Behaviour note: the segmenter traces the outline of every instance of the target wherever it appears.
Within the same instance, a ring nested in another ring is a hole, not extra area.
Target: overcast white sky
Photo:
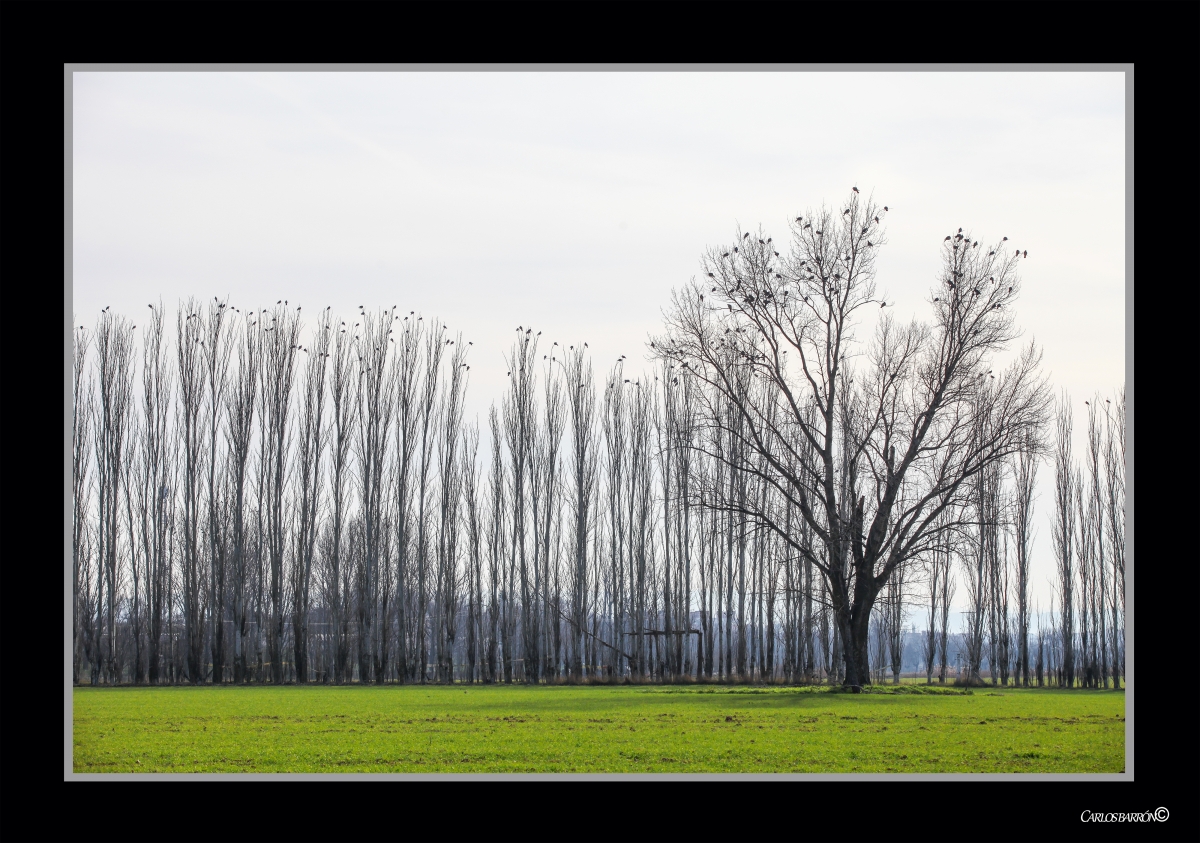
[[[625,353],[636,365],[674,287],[696,274],[705,247],[731,242],[738,224],[786,241],[786,220],[822,204],[837,205],[854,185],[890,207],[877,279],[901,317],[926,316],[924,299],[939,270],[941,238],[961,227],[986,244],[1003,237],[1029,252],[1017,320],[1043,347],[1052,381],[1075,397],[1077,429],[1092,392],[1113,392],[1125,379],[1125,81],[1122,73],[495,72],[89,73],[73,74],[73,286],[75,323],[91,326],[105,305],[138,319],[150,301],[219,296],[246,310],[285,298],[312,313],[329,305],[346,318],[361,304],[438,316],[473,342],[469,409],[481,417],[506,384],[504,356],[519,324],[542,330],[544,344],[588,341],[599,374]],[[1039,580],[1050,574],[1049,487],[1043,483],[1037,545]]]

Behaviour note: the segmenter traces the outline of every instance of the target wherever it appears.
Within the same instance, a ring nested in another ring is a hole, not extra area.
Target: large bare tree
[[[1017,259],[1003,240],[988,248],[960,230],[945,239],[940,283],[929,293],[933,324],[900,324],[887,313],[881,317],[854,390],[861,405],[858,423],[847,430],[854,468],[848,508],[839,492],[838,391],[847,356],[860,354],[853,332],[862,310],[890,304],[876,295],[875,261],[883,239],[879,219],[887,210],[854,192],[841,210],[811,212],[793,222],[790,252],[780,255],[768,237],[740,232],[735,246],[710,250],[703,260],[707,282],[693,283],[674,295],[664,334],[651,344],[655,354],[692,370],[707,387],[706,414],[709,424],[725,424],[714,397],[734,403],[739,424],[729,426],[743,446],[764,457],[765,469],[750,468],[797,506],[827,551],[810,559],[828,581],[835,619],[845,645],[846,685],[866,683],[869,619],[876,598],[899,564],[924,552],[938,536],[937,515],[958,502],[969,479],[1027,443],[1039,443],[1048,401],[1037,352],[1030,344],[997,379],[989,401],[976,401],[978,380],[1018,336],[1012,311],[1019,291]],[[730,505],[774,530],[795,552],[807,552],[769,514],[739,500]],[[816,453],[818,466],[813,475],[789,471],[787,458],[804,440]],[[972,436],[978,415],[987,416],[990,435],[981,443]],[[801,408],[806,397],[817,405],[817,424],[808,424]],[[738,389],[736,372],[748,371],[757,388]]]

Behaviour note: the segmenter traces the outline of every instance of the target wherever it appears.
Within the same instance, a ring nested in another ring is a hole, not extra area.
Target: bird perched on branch
[[[749,236],[749,232],[748,232],[743,235],[743,239],[747,239],[750,235]]]
[[[1023,252],[1022,255],[1023,258],[1027,258],[1027,250]]]
[[[852,191],[856,194],[860,193],[859,192],[858,188],[856,187],[852,187]]]

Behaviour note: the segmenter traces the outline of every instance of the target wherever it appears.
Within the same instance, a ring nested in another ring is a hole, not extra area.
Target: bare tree
[[[442,325],[435,320],[429,330],[425,342],[425,373],[418,405],[421,431],[421,453],[417,489],[417,532],[416,553],[417,575],[417,600],[415,612],[418,650],[415,665],[420,683],[425,684],[427,677],[429,649],[428,645],[429,629],[427,614],[429,599],[428,588],[429,560],[427,506],[430,489],[429,471],[433,465],[433,448],[436,438],[435,417],[437,389],[446,343],[442,333]]]
[[[200,344],[203,339],[202,313],[198,303],[191,299],[177,311],[177,371],[180,403],[178,431],[182,437],[183,469],[182,558],[183,618],[186,655],[186,676],[193,685],[204,681],[203,658],[204,645],[203,628],[205,622],[202,562],[199,545],[200,519],[200,475],[203,460],[202,415],[204,404],[204,356]]]
[[[1110,662],[1108,657],[1110,640],[1108,627],[1109,591],[1109,573],[1106,561],[1107,536],[1104,523],[1106,511],[1105,496],[1102,491],[1104,469],[1103,440],[1098,406],[1101,397],[1097,394],[1088,402],[1087,455],[1090,500],[1088,506],[1092,515],[1090,527],[1091,536],[1090,543],[1092,549],[1096,583],[1096,592],[1093,602],[1097,644],[1098,651],[1095,656],[1098,679],[1101,687],[1108,688]]]
[[[277,303],[269,324],[263,326],[263,381],[261,393],[265,426],[265,436],[262,446],[266,454],[266,508],[267,512],[266,541],[270,569],[269,618],[267,622],[267,643],[269,652],[271,683],[280,684],[284,681],[283,654],[285,593],[284,564],[289,540],[285,507],[285,495],[292,466],[291,449],[294,434],[289,423],[300,327],[299,313]]]
[[[448,382],[443,388],[438,415],[439,427],[437,445],[440,477],[436,591],[440,621],[436,628],[439,680],[452,683],[461,579],[458,564],[458,541],[463,478],[461,473],[463,469],[459,447],[462,442],[463,398],[467,383],[466,348],[459,333],[455,339],[443,339],[443,345],[450,346]]]
[[[208,410],[207,469],[207,521],[209,545],[208,613],[211,620],[208,626],[209,657],[212,665],[212,681],[222,683],[224,676],[224,631],[226,567],[228,548],[226,529],[229,522],[222,511],[223,502],[219,499],[217,482],[218,444],[221,410],[225,402],[231,349],[230,334],[224,328],[226,318],[229,314],[228,304],[215,298],[208,306],[207,320],[199,343],[201,362],[207,387]]]
[[[465,508],[467,551],[467,564],[465,574],[467,597],[467,643],[466,647],[467,669],[467,681],[474,684],[478,679],[477,666],[481,652],[481,643],[485,640],[483,620],[484,595],[482,573],[484,549],[484,528],[479,491],[479,428],[476,422],[467,428],[464,436],[461,473]]]
[[[572,530],[570,541],[572,567],[570,575],[572,634],[570,675],[577,679],[586,676],[584,655],[586,647],[585,637],[589,610],[594,611],[599,607],[588,605],[588,550],[589,530],[592,521],[598,469],[595,423],[596,394],[590,361],[585,361],[583,347],[573,347],[568,350],[566,361],[565,389],[570,429],[570,452],[568,458],[570,474],[569,486],[571,494]]]
[[[1062,657],[1060,668],[1062,675],[1060,682],[1070,688],[1074,683],[1074,618],[1075,560],[1074,556],[1075,510],[1073,495],[1074,463],[1072,455],[1072,415],[1069,398],[1064,392],[1056,410],[1056,445],[1054,453],[1055,477],[1055,514],[1052,533],[1056,559],[1057,589],[1060,600],[1059,616]]]
[[[98,651],[102,666],[100,672],[110,684],[119,681],[119,670],[116,660],[116,620],[118,607],[119,547],[122,540],[120,525],[120,495],[127,480],[125,462],[132,406],[133,370],[133,330],[127,319],[110,313],[107,307],[100,318],[96,333],[96,381],[98,390],[94,431],[99,485],[98,574],[101,578],[97,594],[97,636],[105,632],[105,648]],[[126,535],[126,542],[132,547],[132,536]]]
[[[82,324],[73,334],[72,479],[72,549],[73,579],[72,670],[74,683],[79,683],[81,668],[81,651],[86,644],[93,610],[88,599],[90,588],[88,541],[89,480],[88,471],[91,448],[90,423],[94,396],[91,380],[85,383],[86,362],[91,338]]]
[[[1111,627],[1112,631],[1112,672],[1115,687],[1119,688],[1121,678],[1124,674],[1124,642],[1123,625],[1125,613],[1125,431],[1126,419],[1125,394],[1123,386],[1118,393],[1116,405],[1106,398],[1106,413],[1104,462],[1106,523],[1108,527],[1108,541],[1112,567]]]
[[[252,446],[255,407],[259,400],[259,378],[261,362],[262,331],[255,314],[243,314],[237,343],[237,365],[226,405],[226,435],[233,489],[230,561],[232,615],[234,638],[234,683],[249,682],[246,639],[249,633],[249,592],[252,570],[249,564],[249,548],[247,516],[247,472]]]
[[[357,423],[355,445],[359,471],[360,516],[363,526],[362,564],[359,591],[359,678],[364,684],[373,676],[375,682],[383,682],[386,656],[385,635],[388,622],[388,595],[386,587],[390,577],[384,567],[391,563],[383,553],[384,539],[385,468],[389,430],[393,418],[395,382],[388,369],[389,341],[395,314],[384,310],[379,315],[361,312],[352,340],[358,363],[356,401]]]
[[[675,294],[665,335],[651,345],[657,354],[692,369],[712,393],[724,396],[736,406],[744,446],[767,458],[764,479],[795,503],[827,549],[825,556],[811,559],[828,581],[836,620],[845,643],[846,683],[854,687],[865,681],[868,622],[876,596],[899,564],[925,551],[937,533],[937,514],[954,503],[967,480],[1039,435],[1047,407],[1046,387],[1038,374],[1039,356],[1032,345],[1001,375],[988,403],[974,401],[976,380],[988,370],[990,358],[1017,338],[1011,311],[1019,288],[1015,256],[1006,256],[1003,240],[988,250],[961,233],[946,240],[942,282],[931,297],[935,325],[899,327],[888,315],[881,318],[864,377],[856,389],[863,403],[862,422],[852,433],[853,463],[862,460],[873,500],[854,487],[848,511],[838,492],[837,391],[846,354],[854,350],[853,321],[860,310],[880,302],[875,293],[875,257],[882,238],[876,219],[887,212],[854,194],[840,215],[825,210],[794,223],[791,254],[777,258],[769,240],[745,234],[734,248],[711,251],[702,262],[710,281]],[[790,474],[783,456],[796,450],[799,437],[807,441],[821,464],[818,477]],[[801,544],[763,513],[749,509],[744,514],[762,521],[799,553]],[[744,367],[761,387],[743,392],[735,387],[734,371]],[[810,395],[818,409],[819,425],[807,425],[801,406],[802,395]],[[980,413],[989,419],[989,439],[974,443],[971,434]],[[710,423],[721,422],[709,399],[705,408]],[[729,366],[727,350],[732,350],[739,365]],[[779,403],[783,411],[773,415],[769,405]],[[849,543],[848,558],[837,551]]]
[[[350,471],[349,458],[354,426],[354,411],[352,375],[355,352],[353,338],[341,322],[333,337],[333,353],[325,352],[332,365],[329,390],[332,407],[330,534],[327,553],[326,596],[332,640],[333,677],[336,683],[340,684],[349,680],[350,632],[349,592],[346,587],[349,567],[344,561],[345,534],[347,527],[347,509],[346,485]]]
[[[1028,644],[1030,620],[1029,599],[1029,580],[1034,494],[1039,457],[1030,449],[1022,449],[1017,455],[1014,468],[1014,536],[1016,555],[1017,581],[1016,587],[1017,607],[1017,670],[1021,678],[1021,684],[1027,688],[1030,684],[1030,672]]]
[[[534,599],[532,577],[527,552],[526,492],[533,460],[533,445],[535,428],[534,395],[534,364],[538,339],[529,328],[519,335],[507,362],[509,366],[510,390],[503,403],[505,434],[510,456],[512,515],[510,565],[517,567],[519,573],[521,617],[521,651],[525,668],[537,663],[536,614],[530,611]],[[505,648],[505,679],[510,682],[512,654]]]
[[[308,682],[309,664],[308,646],[311,582],[319,523],[323,457],[327,436],[324,416],[328,352],[332,328],[332,320],[328,308],[319,314],[310,345],[299,347],[306,357],[303,403],[300,409],[300,420],[298,464],[300,485],[294,574],[292,614],[294,661],[297,683]]]
[[[393,454],[397,461],[396,472],[394,521],[397,532],[396,600],[398,637],[397,648],[397,673],[401,682],[410,680],[415,659],[408,653],[415,637],[410,626],[415,612],[409,612],[412,596],[410,587],[413,520],[413,458],[418,444],[417,425],[422,417],[418,407],[423,322],[412,313],[401,318],[393,315],[392,334],[399,330],[400,342],[390,341],[397,346],[395,363],[397,416]],[[423,486],[420,494],[424,501]],[[417,619],[423,623],[423,615]]]
[[[500,674],[499,657],[503,657],[505,681],[511,681],[510,652],[509,624],[502,619],[502,612],[507,612],[511,596],[506,584],[508,582],[504,557],[505,525],[505,476],[502,451],[503,439],[498,412],[493,404],[489,411],[489,423],[491,435],[491,462],[488,491],[488,509],[489,513],[488,534],[489,596],[485,681],[492,684]]]
[[[616,676],[622,675],[625,667],[621,660],[623,642],[620,637],[625,628],[624,570],[626,532],[622,506],[625,469],[627,458],[627,438],[625,426],[625,392],[622,386],[623,369],[619,361],[614,367],[606,382],[604,398],[603,427],[606,448],[607,500],[610,534],[609,544],[608,589],[611,612],[609,623],[614,645],[612,670]]]

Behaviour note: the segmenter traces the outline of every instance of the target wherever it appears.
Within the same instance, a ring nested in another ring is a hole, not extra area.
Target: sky
[[[219,297],[246,311],[285,299],[312,314],[328,306],[347,319],[362,305],[439,318],[472,343],[468,414],[486,424],[487,408],[506,388],[505,359],[519,325],[543,331],[543,346],[588,342],[598,376],[625,354],[637,371],[673,290],[700,274],[699,258],[708,247],[732,244],[739,226],[787,242],[789,218],[844,201],[853,185],[889,208],[876,281],[901,320],[930,318],[926,299],[940,269],[942,238],[960,228],[988,245],[1003,236],[1030,255],[1019,267],[1024,289],[1015,311],[1026,341],[1036,339],[1054,389],[1070,393],[1079,434],[1089,397],[1113,394],[1125,381],[1125,78],[1116,72],[78,72],[73,75],[73,324],[92,326],[106,305],[136,321],[150,302]],[[1049,602],[1051,465],[1042,465],[1034,578],[1043,607]]]

